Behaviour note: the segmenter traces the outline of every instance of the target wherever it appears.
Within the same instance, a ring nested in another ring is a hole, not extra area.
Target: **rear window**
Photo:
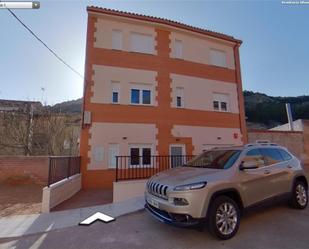
[[[292,159],[292,156],[286,151],[282,149],[278,149],[278,150],[282,157],[285,161]]]
[[[261,148],[260,150],[262,155],[263,155],[266,160],[267,165],[275,164],[280,162],[283,161],[283,158],[279,152],[278,149],[270,148]]]
[[[239,155],[241,151],[239,150],[214,150],[212,151],[207,151],[198,156],[190,161],[185,165],[183,166],[188,167],[197,167],[204,168],[223,169],[227,169],[231,167],[235,162],[239,156]]]

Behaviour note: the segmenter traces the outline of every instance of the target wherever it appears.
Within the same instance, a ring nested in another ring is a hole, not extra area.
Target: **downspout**
[[[245,112],[244,101],[242,85],[241,72],[240,66],[239,49],[241,42],[237,42],[233,48],[234,52],[235,73],[235,77],[237,85],[238,100],[239,114],[239,120],[240,128],[242,135],[242,141],[244,144],[248,143],[247,130],[245,118]]]

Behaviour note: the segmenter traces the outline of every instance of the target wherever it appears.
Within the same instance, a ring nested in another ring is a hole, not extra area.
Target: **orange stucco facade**
[[[128,124],[133,123],[138,125],[149,124],[155,125],[155,131],[154,154],[161,155],[169,155],[169,144],[184,144],[186,154],[191,155],[199,151],[193,141],[192,137],[177,136],[177,131],[172,133],[174,126],[185,127],[213,127],[231,130],[231,134],[227,133],[231,144],[235,140],[236,144],[247,142],[247,133],[245,123],[239,55],[240,41],[229,37],[222,36],[216,33],[187,30],[185,26],[176,26],[172,23],[157,21],[150,18],[92,7],[88,7],[87,45],[86,52],[84,98],[83,111],[91,112],[91,123],[82,125],[80,148],[81,160],[82,184],[83,188],[111,187],[115,178],[115,170],[102,166],[102,169],[94,168],[90,170],[92,155],[92,144],[100,142],[100,134],[92,134],[94,124],[107,123],[115,123]],[[155,98],[156,106],[117,105],[109,103],[99,103],[92,101],[94,94],[94,84],[100,84],[94,80],[94,65],[153,71],[156,73]],[[171,74],[189,76],[222,82],[234,85],[237,92],[237,112],[219,112],[211,110],[195,110],[183,108],[172,108],[172,81]],[[114,22],[131,24],[136,22],[141,26],[145,25],[154,29],[155,49],[155,54],[147,54],[109,49],[95,46],[98,33],[96,24],[99,19],[106,19],[112,18]],[[227,45],[233,54],[233,66],[225,68],[183,59],[171,58],[171,32],[187,32],[187,36],[197,34],[218,43]],[[235,129],[240,131],[235,135]]]

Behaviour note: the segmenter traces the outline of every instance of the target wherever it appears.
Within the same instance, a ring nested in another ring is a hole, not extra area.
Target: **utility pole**
[[[28,106],[28,116],[27,133],[27,140],[26,155],[29,156],[31,154],[32,150],[33,131],[33,116],[34,108],[32,103],[29,103]]]

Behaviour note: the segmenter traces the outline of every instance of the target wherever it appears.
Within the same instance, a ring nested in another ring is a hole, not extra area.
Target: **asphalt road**
[[[203,231],[173,227],[159,222],[150,217],[146,211],[142,211],[118,218],[116,221],[106,224],[98,222],[88,227],[80,226],[57,230],[46,233],[22,237],[9,240],[0,240],[0,248],[54,248],[59,249],[66,248],[79,249],[77,248],[132,249],[153,249],[157,248],[164,249],[212,248],[265,249],[270,248],[275,249],[298,248],[305,249],[309,248],[309,208],[301,211],[291,209],[283,204],[274,206],[261,208],[250,212],[242,217],[240,228],[236,236],[230,240],[226,241],[220,241],[212,237],[207,230]]]

